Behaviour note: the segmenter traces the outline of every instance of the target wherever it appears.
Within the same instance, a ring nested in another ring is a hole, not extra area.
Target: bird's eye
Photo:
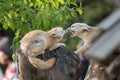
[[[35,44],[36,43],[40,42],[38,40],[34,40]]]

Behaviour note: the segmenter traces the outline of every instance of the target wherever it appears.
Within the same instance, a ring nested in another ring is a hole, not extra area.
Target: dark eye
[[[70,26],[73,27],[75,26]]]
[[[38,43],[39,41],[38,40],[34,40],[34,43]]]

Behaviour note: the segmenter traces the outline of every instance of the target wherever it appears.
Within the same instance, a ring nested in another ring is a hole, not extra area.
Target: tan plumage
[[[36,56],[41,55],[39,54],[43,54],[46,49],[53,50],[54,50],[61,46],[61,45],[65,45],[62,43],[58,43],[62,38],[64,36],[65,32],[61,27],[58,27],[54,28],[47,32],[40,30],[34,30],[28,33],[24,36],[20,42],[21,43],[20,46],[21,49],[24,54],[26,55],[33,66],[39,69],[45,70],[51,68],[55,63],[56,59],[54,58],[52,58],[46,61],[41,60],[36,58]]]

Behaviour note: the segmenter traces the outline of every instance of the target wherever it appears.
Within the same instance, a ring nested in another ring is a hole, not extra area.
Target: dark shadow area
[[[19,67],[20,76],[20,80],[78,80],[80,77],[83,69],[83,65],[78,56],[72,51],[71,51],[65,47],[63,46],[61,46],[61,47],[53,51],[47,51],[46,49],[46,53],[42,55],[38,56],[38,58],[45,60],[47,60],[52,57],[55,57],[57,60],[53,68],[52,68],[48,70],[44,70],[46,71],[39,70],[33,67],[28,60],[26,56],[23,55],[20,51],[21,50],[17,50],[17,54],[19,58],[18,59],[20,64]]]

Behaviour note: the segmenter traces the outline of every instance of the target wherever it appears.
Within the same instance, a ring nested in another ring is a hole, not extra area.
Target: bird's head
[[[71,37],[75,37],[86,31],[91,31],[91,27],[84,23],[75,23],[71,25],[67,30],[72,33]]]

